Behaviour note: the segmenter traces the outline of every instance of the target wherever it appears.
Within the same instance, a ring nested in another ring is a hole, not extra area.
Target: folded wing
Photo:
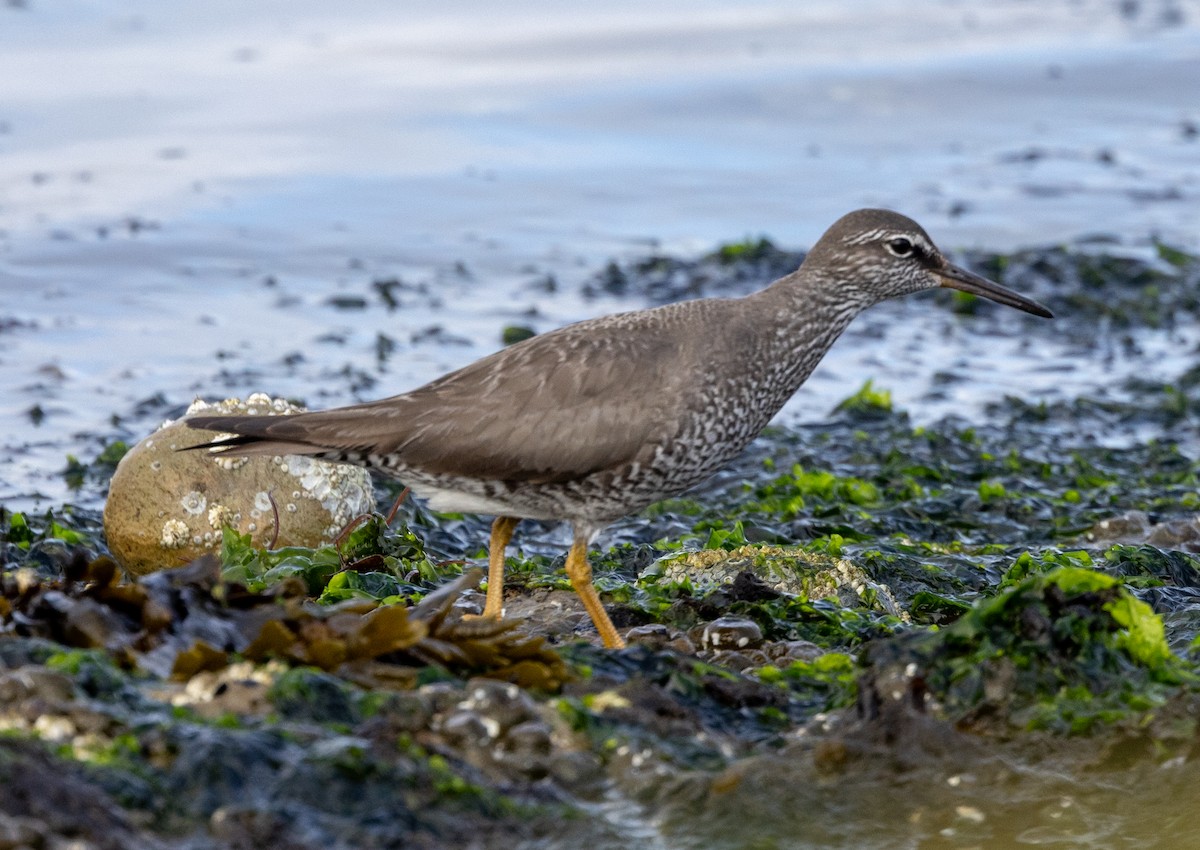
[[[653,310],[648,333],[643,312],[636,324],[621,324],[633,317],[615,316],[562,328],[493,354],[407,394],[365,404],[286,416],[200,416],[188,420],[195,427],[241,435],[211,444],[238,454],[320,454],[324,453],[395,454],[402,462],[430,473],[530,482],[564,481],[652,456],[655,447],[674,436],[680,414],[680,347],[653,329]]]

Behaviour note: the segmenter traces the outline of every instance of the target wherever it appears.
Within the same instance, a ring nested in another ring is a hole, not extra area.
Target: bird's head
[[[853,292],[865,305],[893,297],[932,288],[947,287],[977,295],[1042,317],[1051,318],[1053,314],[1042,305],[1011,290],[949,262],[919,224],[904,216],[887,210],[863,209],[845,215],[831,226],[812,248],[804,264],[827,280],[843,282],[842,286],[853,286]]]

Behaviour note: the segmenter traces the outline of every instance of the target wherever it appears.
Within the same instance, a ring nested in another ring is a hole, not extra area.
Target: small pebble
[[[462,709],[474,711],[495,721],[503,731],[537,716],[537,705],[528,694],[515,685],[491,679],[477,678],[468,681],[466,688],[466,698],[459,704]]]
[[[703,649],[710,650],[724,649],[729,650],[741,650],[755,648],[762,644],[763,636],[760,628],[753,620],[727,615],[719,618],[703,626],[700,636],[700,644]]]
[[[551,739],[552,733],[549,725],[539,720],[531,720],[519,724],[510,729],[503,739],[501,748],[496,755],[499,762],[510,769],[532,779],[540,779],[548,773],[548,761],[551,751]]]
[[[494,720],[467,709],[460,709],[445,717],[440,724],[440,731],[450,745],[460,747],[488,747],[500,734],[499,724]]]

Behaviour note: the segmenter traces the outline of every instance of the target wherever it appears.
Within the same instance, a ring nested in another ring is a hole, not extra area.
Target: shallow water
[[[192,399],[267,390],[326,406],[399,392],[496,348],[504,325],[523,322],[540,329],[642,302],[582,299],[577,288],[610,257],[636,257],[657,248],[688,254],[760,232],[787,246],[809,246],[832,219],[858,205],[887,205],[917,216],[944,247],[1002,249],[1104,233],[1135,247],[1157,237],[1194,249],[1198,222],[1195,79],[1200,78],[1200,7],[1195,3],[924,4],[687,3],[635,4],[465,3],[439,13],[419,5],[209,3],[204,8],[83,2],[8,4],[0,9],[0,449],[0,503],[15,508],[100,500],[99,491],[70,492],[60,474],[68,453],[89,460],[111,438],[136,439]],[[818,418],[870,376],[922,419],[953,411],[974,415],[1007,392],[1049,399],[1093,391],[1130,373],[1172,376],[1191,361],[1196,329],[1145,335],[1136,357],[1077,351],[1048,327],[993,313],[962,322],[916,299],[879,308],[859,321],[788,410],[793,417]],[[370,281],[395,277],[427,287],[389,312],[372,292]],[[366,309],[337,308],[330,297],[366,296]],[[380,333],[397,343],[386,363],[375,355]],[[534,285],[549,274],[560,284],[553,295]],[[934,383],[947,370],[968,379]]]
[[[1053,755],[1020,753],[1018,748],[977,748],[970,741],[963,747],[971,755],[923,756],[925,764],[899,767],[890,752],[863,753],[848,769],[822,778],[802,752],[790,752],[746,769],[735,778],[719,777],[709,788],[693,787],[683,799],[666,801],[664,822],[673,848],[871,848],[1009,848],[1045,846],[1110,850],[1123,847],[1181,848],[1195,846],[1183,807],[1195,767],[1185,760],[1159,766],[1107,765],[1086,745],[1047,744]]]

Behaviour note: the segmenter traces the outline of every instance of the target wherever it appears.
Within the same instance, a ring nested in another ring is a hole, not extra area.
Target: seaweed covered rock
[[[950,627],[934,632],[915,633],[870,647],[866,656],[870,669],[860,689],[860,712],[870,716],[890,695],[901,694],[916,708],[953,721],[959,728],[1004,734],[1010,729],[1033,728],[1065,733],[1087,732],[1098,722],[1115,723],[1126,717],[1136,717],[1164,701],[1186,678],[1181,661],[1169,650],[1161,618],[1117,579],[1095,570],[1061,565],[1048,572],[1020,578],[993,597],[975,605]]]
[[[819,600],[827,597],[836,599],[840,605],[873,607],[899,617],[902,613],[890,589],[872,579],[861,569],[848,560],[806,550],[798,546],[766,546],[744,545],[731,550],[709,549],[687,552],[662,559],[647,572],[658,574],[669,581],[688,582],[699,588],[734,584],[742,574],[748,573],[774,591]]]

